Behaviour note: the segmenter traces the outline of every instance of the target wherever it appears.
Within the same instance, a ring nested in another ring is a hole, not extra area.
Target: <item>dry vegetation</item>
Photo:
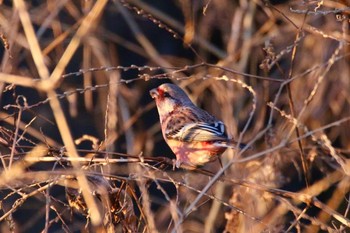
[[[34,1],[15,0],[0,2],[1,67],[0,76],[1,123],[0,130],[1,165],[0,178],[0,232],[261,232],[350,232],[350,211],[350,68],[349,1],[247,1],[214,0],[198,1],[85,0],[81,1],[59,0]],[[164,82],[173,82],[186,89],[195,103],[224,121],[232,135],[239,141],[249,144],[252,149],[237,151],[229,150],[222,156],[223,168],[216,162],[193,171],[172,168],[173,154],[162,139],[157,111],[147,91]]]

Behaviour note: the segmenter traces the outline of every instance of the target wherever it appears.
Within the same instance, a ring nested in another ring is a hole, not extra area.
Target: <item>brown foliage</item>
[[[0,91],[1,109],[0,144],[1,232],[77,231],[98,232],[306,232],[349,232],[350,114],[349,1],[287,1],[276,6],[268,1],[161,1],[151,3],[139,0],[35,1],[15,0],[11,3],[0,1],[0,30],[1,52]],[[194,102],[224,121],[234,138],[249,145],[251,149],[229,150],[222,157],[223,167],[216,162],[192,171],[172,170],[173,155],[162,139],[155,106],[148,94],[148,90],[164,82],[174,82],[187,90]]]

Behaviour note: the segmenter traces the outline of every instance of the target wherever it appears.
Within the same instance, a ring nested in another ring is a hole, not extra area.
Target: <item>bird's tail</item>
[[[240,149],[252,149],[251,147],[246,145],[247,144],[241,143],[238,144],[236,141],[231,140],[229,141],[221,141],[214,144],[221,147],[223,147],[235,149],[239,148]]]

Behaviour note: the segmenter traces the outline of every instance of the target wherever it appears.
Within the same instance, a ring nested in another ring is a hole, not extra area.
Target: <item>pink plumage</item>
[[[163,84],[156,88],[151,90],[150,95],[155,99],[159,115],[163,137],[176,156],[176,166],[191,169],[204,165],[216,159],[229,147],[236,147],[233,141],[227,134],[225,124],[207,112],[194,105],[185,92],[179,87],[173,84]]]

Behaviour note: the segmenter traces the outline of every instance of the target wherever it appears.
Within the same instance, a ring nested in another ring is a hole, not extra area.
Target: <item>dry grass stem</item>
[[[39,1],[0,1],[0,106],[0,232],[9,232],[245,232],[349,232],[350,226],[349,176],[350,172],[350,49],[350,9],[346,1],[237,1],[219,0],[197,1],[151,1],[133,0],[59,1],[55,0]],[[156,105],[148,93],[151,89],[168,82],[175,83],[185,90],[196,104],[224,122],[228,132],[236,142],[246,144],[243,148],[229,149],[216,161],[192,170],[174,168],[174,155],[163,139]]]

